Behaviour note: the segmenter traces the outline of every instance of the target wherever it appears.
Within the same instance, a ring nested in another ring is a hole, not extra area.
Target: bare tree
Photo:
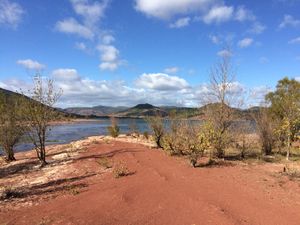
[[[22,120],[22,108],[20,102],[20,97],[12,96],[2,93],[0,95],[0,143],[6,155],[6,159],[8,162],[16,160],[14,156],[14,147],[18,142],[24,133],[24,124]]]
[[[26,100],[24,104],[24,115],[26,119],[26,122],[30,131],[26,133],[34,145],[36,150],[38,159],[41,161],[42,166],[47,165],[46,158],[46,142],[47,136],[51,122],[52,122],[58,119],[60,114],[54,107],[55,104],[58,100],[61,95],[61,90],[56,91],[54,87],[54,81],[51,79],[45,79],[38,73],[34,78],[34,86],[32,90],[29,90],[29,97],[33,100]]]
[[[231,62],[231,53],[230,49],[226,49],[223,51],[227,54],[223,54],[220,61],[216,65],[212,67],[210,74],[210,83],[208,87],[208,93],[203,101],[206,105],[206,118],[210,124],[213,131],[210,140],[212,147],[216,150],[217,156],[221,158],[224,157],[226,147],[230,141],[230,128],[236,116],[233,106],[234,104],[236,106],[240,104],[241,100],[242,93],[237,94],[234,90],[235,85],[234,81],[235,77]]]
[[[262,146],[262,150],[265,155],[271,155],[274,144],[274,122],[273,122],[267,107],[260,107],[258,111],[253,113],[253,117],[256,123],[256,127],[260,140]]]

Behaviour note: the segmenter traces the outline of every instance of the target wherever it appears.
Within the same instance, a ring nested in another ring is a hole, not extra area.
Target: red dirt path
[[[281,168],[271,165],[240,165],[210,168],[191,168],[184,159],[168,156],[161,151],[130,143],[113,142],[112,144],[101,143],[90,147],[75,160],[71,163],[77,171],[88,174],[97,173],[76,181],[87,186],[74,195],[61,191],[58,197],[42,200],[39,204],[15,209],[11,209],[0,206],[0,224],[64,224],[97,224],[110,225],[125,224],[131,225],[158,224],[169,225],[215,224],[219,225],[232,224],[266,224],[278,225],[285,224],[289,225],[300,224],[300,188],[298,183],[276,175]],[[133,174],[129,176],[115,179],[110,170],[102,171],[96,160],[105,155],[109,156],[115,162],[124,162]]]

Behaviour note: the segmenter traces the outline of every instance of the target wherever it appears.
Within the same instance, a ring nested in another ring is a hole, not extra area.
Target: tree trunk
[[[16,161],[15,156],[14,158],[14,153],[12,148],[8,148],[10,149],[7,149],[6,154],[7,154],[6,161],[9,162]]]
[[[290,139],[290,135],[288,135],[287,146],[287,151],[286,160],[289,161],[290,153],[290,144],[291,146],[290,141],[291,143]]]

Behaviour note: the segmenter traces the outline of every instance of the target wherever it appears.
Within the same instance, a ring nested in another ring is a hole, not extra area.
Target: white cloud
[[[218,56],[223,57],[231,57],[233,55],[231,51],[225,49],[220,51],[217,53]]]
[[[61,68],[52,71],[51,75],[55,80],[54,84],[55,88],[59,88],[63,90],[63,95],[59,100],[58,107],[67,108],[65,107],[88,106],[102,105],[117,106],[123,105],[126,106],[132,106],[141,103],[147,102],[156,105],[171,105],[196,107],[203,103],[201,100],[209,94],[210,90],[208,84],[198,84],[194,86],[190,86],[185,80],[176,76],[172,76],[165,74],[143,74],[135,81],[134,86],[128,85],[122,80],[115,80],[111,81],[103,80],[94,80],[81,76],[76,69],[68,68]],[[260,102],[256,100],[264,97],[265,92],[263,88],[259,87],[251,89],[246,87],[238,82],[234,82],[229,84],[231,96],[232,95],[242,98],[250,89],[253,96],[247,104],[257,105]],[[10,79],[8,80],[0,80],[0,87],[14,91],[19,90],[21,86],[23,90],[30,90],[32,87],[32,83],[17,79]],[[240,106],[238,102],[234,105]]]
[[[101,53],[101,60],[106,62],[106,61],[110,62],[115,61],[118,59],[119,53],[118,48],[117,50],[114,46],[110,45],[100,45],[99,44],[98,49]]]
[[[298,37],[289,41],[289,44],[300,44],[300,37]]]
[[[7,27],[17,28],[18,24],[19,25],[22,20],[22,16],[24,15],[24,11],[22,7],[17,3],[12,1],[6,0],[0,0],[0,25],[9,26]]]
[[[88,27],[79,23],[73,18],[70,18],[60,21],[57,22],[55,27],[58,31],[69,34],[74,34],[87,39],[92,39],[94,36],[95,35],[93,31]]]
[[[27,69],[32,70],[41,70],[45,68],[46,66],[36,61],[29,59],[26,59],[22,60],[18,60],[17,63],[18,64],[22,66]]]
[[[74,10],[76,13],[84,18],[84,23],[90,26],[92,26],[100,20],[100,18],[104,16],[104,13],[109,1],[107,0],[105,0],[101,3],[96,1],[94,2],[90,2],[86,0],[70,0],[74,9]]]
[[[136,80],[135,85],[140,88],[143,88],[157,90],[161,91],[164,90],[166,91],[171,90],[179,90],[184,89],[189,87],[188,83],[184,79],[180,78],[177,76],[171,76],[166,74],[160,73],[155,73],[151,74],[144,74],[142,75]]]
[[[100,57],[101,61],[99,67],[102,70],[106,70],[113,71],[117,69],[121,64],[122,60],[119,59],[119,50],[112,44],[115,40],[115,37],[111,33],[111,31],[101,30],[99,24],[101,20],[104,16],[109,3],[112,1],[110,0],[95,1],[89,0],[70,0],[71,3],[75,12],[81,19],[77,20],[73,18],[68,18],[57,22],[55,27],[58,31],[69,34],[73,34],[86,39],[90,40],[89,49],[86,44],[87,43],[79,42],[75,43],[75,48],[82,50],[88,53],[90,53],[96,50],[100,53]]]
[[[257,34],[261,34],[266,28],[267,27],[263,25],[259,22],[255,22],[252,26],[248,31],[248,33]]]
[[[181,28],[189,25],[191,18],[189,17],[183,17],[185,18],[181,18],[174,22],[175,23],[170,24],[170,28]]]
[[[221,2],[221,0],[163,0],[165,1],[159,0],[135,0],[135,9],[149,16],[155,17],[161,19],[168,19],[174,16],[179,15],[190,13],[193,13],[207,10],[210,6],[219,2]]]
[[[279,27],[280,29],[285,28],[289,26],[294,27],[299,27],[300,25],[300,20],[294,18],[293,16],[289,15],[285,15],[283,20],[279,25]]]
[[[176,74],[179,70],[179,68],[177,67],[167,67],[169,68],[165,68],[164,71],[166,74]]]
[[[108,45],[115,41],[115,39],[112,35],[108,34],[104,34],[106,35],[103,35],[102,40],[103,44]]]
[[[232,19],[234,11],[234,7],[230,6],[215,6],[203,17],[203,21],[207,24],[216,23],[220,23],[228,21]]]
[[[295,80],[299,82],[300,82],[300,76],[296,77],[295,76]]]
[[[241,48],[246,48],[252,45],[253,43],[253,39],[249,38],[245,38],[243,39],[238,42],[238,46]]]
[[[101,70],[108,70],[113,71],[117,69],[121,63],[119,59],[119,51],[115,46],[111,45],[99,45],[97,48],[99,52],[100,50],[101,56],[101,62],[99,66]]]
[[[58,69],[53,71],[52,74],[53,78],[60,81],[75,81],[80,79],[80,77],[77,71],[78,70],[72,69],[62,68],[64,69]]]
[[[244,7],[245,6],[241,6],[239,7],[238,7],[235,13],[235,18],[236,20],[241,22],[245,21],[249,20],[247,21],[252,21],[256,20],[256,18],[252,12]]]
[[[209,35],[209,39],[215,44],[220,44],[221,42],[220,38],[218,36],[214,35]]]
[[[248,105],[251,106],[257,106],[265,102],[265,98],[266,94],[267,94],[272,91],[272,89],[266,86],[258,86],[256,87],[250,88],[249,94]]]
[[[117,68],[118,70],[118,68],[120,64],[117,62],[101,62],[99,66],[100,69],[103,70],[115,71]]]

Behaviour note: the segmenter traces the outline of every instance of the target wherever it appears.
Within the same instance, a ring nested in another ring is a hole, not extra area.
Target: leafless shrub
[[[114,138],[118,137],[120,132],[120,127],[119,129],[118,123],[116,119],[117,118],[111,117],[111,126],[110,126],[107,128],[110,135],[111,136]]]
[[[46,159],[46,144],[47,136],[50,126],[51,122],[55,121],[60,119],[60,115],[58,111],[54,107],[58,100],[61,95],[62,91],[61,90],[57,91],[54,86],[54,81],[51,79],[45,79],[38,73],[34,78],[34,85],[32,90],[28,90],[29,96],[32,100],[28,100],[24,98],[24,102],[23,113],[27,125],[30,131],[26,133],[34,145],[37,153],[37,156],[43,166],[47,164]]]
[[[228,53],[223,55],[219,63],[212,67],[210,74],[210,82],[208,88],[208,92],[202,102],[206,105],[205,116],[206,114],[206,119],[210,125],[210,128],[212,132],[210,139],[211,146],[215,149],[217,157],[222,158],[224,157],[226,148],[231,141],[230,129],[234,120],[235,120],[237,116],[233,107],[233,106],[238,107],[242,102],[242,97],[243,93],[239,93],[243,90],[235,90],[235,74],[232,67],[231,60],[231,50],[228,48],[224,50]]]
[[[264,107],[261,107],[258,112],[252,115],[256,123],[257,132],[259,136],[262,147],[262,150],[265,155],[270,155],[274,146],[275,141],[274,138],[275,138],[274,131],[274,123],[272,119],[269,114],[268,109]]]
[[[153,117],[148,117],[146,120],[149,126],[152,131],[154,140],[157,145],[157,147],[162,148],[163,148],[162,144],[162,140],[165,133],[164,120],[160,115],[157,115]]]

